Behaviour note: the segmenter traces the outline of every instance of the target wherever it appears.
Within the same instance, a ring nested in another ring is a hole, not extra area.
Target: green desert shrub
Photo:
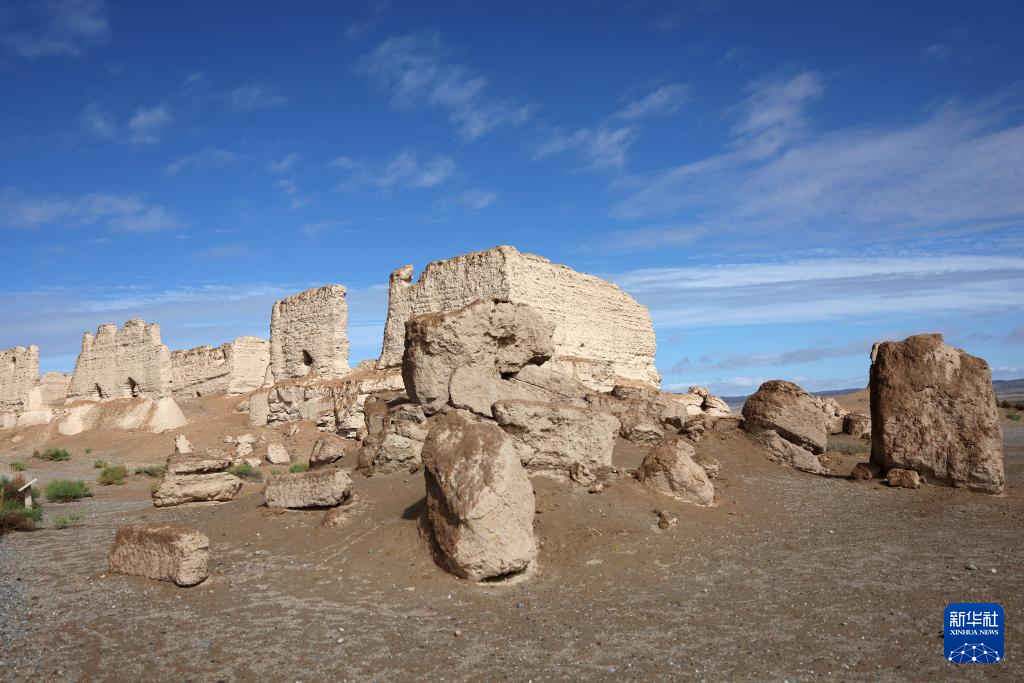
[[[93,467],[96,469],[105,469],[108,465],[107,461],[100,459],[94,460]]]
[[[53,525],[55,529],[65,529],[76,525],[81,522],[84,516],[81,512],[72,512],[67,514],[61,515],[55,518]]]
[[[1018,413],[1007,413],[1007,418],[1014,421],[1020,421],[1022,416]]]
[[[122,465],[116,465],[114,466],[108,466],[103,469],[97,481],[102,485],[120,485],[124,483],[124,480],[128,473],[126,467]]]
[[[242,463],[240,464],[231,466],[227,471],[229,473],[244,479],[252,479],[257,480],[262,479],[262,475],[259,469],[247,463]]]
[[[28,469],[27,464],[20,462],[16,461],[10,463],[11,468],[16,472],[22,472]]]
[[[37,451],[34,452],[33,457],[39,459],[53,461],[65,461],[70,460],[71,456],[67,450],[62,448],[48,448],[41,453]]]
[[[91,497],[93,494],[84,481],[80,480],[75,480],[59,479],[50,482],[45,489],[46,499],[52,502],[71,502],[86,497]]]
[[[161,465],[147,465],[145,466],[138,467],[134,470],[134,474],[139,475],[146,475],[152,477],[158,477],[162,476],[165,468]]]
[[[41,506],[36,504],[30,509],[25,508],[24,503],[25,493],[17,491],[26,483],[23,475],[16,475],[13,480],[0,476],[0,535],[6,532],[15,530],[30,531],[34,529],[37,522],[41,521],[43,513]],[[33,488],[33,499],[39,493]]]
[[[289,468],[289,473],[300,473],[305,472],[309,470],[309,463],[293,463]]]
[[[827,451],[839,453],[845,455],[856,455],[869,450],[867,443],[862,441],[842,440],[830,440],[827,446]]]

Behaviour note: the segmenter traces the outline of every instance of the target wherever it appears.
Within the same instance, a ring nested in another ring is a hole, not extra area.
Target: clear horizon
[[[1024,47],[1017,36],[1024,5],[992,2],[984,13],[957,3],[788,3],[783,7],[720,1],[543,5],[543,24],[524,3],[435,6],[383,1],[282,10],[271,3],[154,5],[93,0],[6,3],[0,10],[0,82],[7,105],[0,112],[0,223],[7,266],[0,282],[0,347],[38,345],[42,370],[72,370],[84,332],[135,317],[158,323],[170,349],[217,345],[243,335],[268,336],[272,301],[329,282],[348,287],[351,364],[379,354],[390,272],[410,262],[418,275],[427,262],[504,244],[610,279],[650,308],[658,336],[657,365],[667,390],[703,384],[719,395],[748,394],[766,379],[785,378],[814,391],[866,386],[871,343],[929,331],[989,362],[995,379],[1024,377]]]

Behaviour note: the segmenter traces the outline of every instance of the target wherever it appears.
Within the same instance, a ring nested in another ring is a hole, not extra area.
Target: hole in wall
[[[139,386],[137,382],[133,378],[129,377],[128,380],[128,386],[132,397],[138,397],[140,394]]]
[[[314,360],[307,350],[302,350],[302,361],[304,365],[308,368],[312,368],[314,364]]]
[[[99,384],[95,382],[93,393],[95,398],[101,399],[105,398],[103,391]]]

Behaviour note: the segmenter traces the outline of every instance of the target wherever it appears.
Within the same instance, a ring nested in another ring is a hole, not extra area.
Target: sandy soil
[[[626,477],[596,495],[547,478],[536,478],[541,570],[527,581],[511,585],[470,585],[437,568],[419,531],[424,485],[421,473],[355,478],[356,501],[351,519],[342,528],[320,528],[321,512],[273,512],[263,507],[259,484],[248,484],[233,503],[154,509],[148,500],[150,478],[133,475],[123,487],[95,487],[96,497],[77,503],[47,506],[47,519],[73,509],[86,514],[79,527],[6,535],[0,547],[0,678],[59,680],[611,680],[1020,680],[1020,649],[1024,641],[1024,481],[1024,426],[1004,420],[1009,494],[995,497],[931,485],[915,492],[810,475],[769,463],[743,433],[714,434],[696,447],[723,463],[716,508],[697,508],[642,490]],[[209,534],[214,560],[211,579],[192,589],[106,573],[106,553],[120,524],[153,521],[179,521]],[[93,458],[119,462],[161,462],[170,450],[171,436],[91,432],[68,439],[0,440],[0,460],[29,462],[32,476],[95,478]],[[942,609],[950,602],[999,602],[1006,611],[1008,657],[996,665],[954,665],[942,658]],[[223,434],[249,431],[244,418],[207,398],[185,408],[197,422],[185,431],[197,446],[215,444]],[[18,455],[44,444],[70,447],[72,461],[42,464]],[[833,457],[832,468],[843,474],[868,455],[865,441],[863,452]],[[623,468],[637,465],[643,453],[623,442],[615,456]],[[288,444],[304,456],[315,435],[308,424]],[[675,528],[658,529],[656,508],[679,516]]]

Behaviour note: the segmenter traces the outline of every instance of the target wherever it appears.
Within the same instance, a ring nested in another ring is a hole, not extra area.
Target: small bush
[[[93,467],[97,469],[104,469],[108,467],[107,461],[100,459],[96,459],[93,464]]]
[[[24,508],[24,492],[17,491],[26,483],[23,476],[19,475],[12,480],[5,477],[0,477],[0,535],[7,531],[19,530],[30,531],[35,528],[35,523],[41,521],[43,513],[41,506],[36,505],[31,509]],[[33,489],[33,496],[38,495],[37,491]]]
[[[262,475],[259,469],[254,467],[248,463],[241,463],[243,464],[234,465],[227,469],[229,473],[244,479],[251,479],[258,480],[262,479]]]
[[[71,456],[67,450],[62,448],[48,448],[40,454],[38,450],[34,452],[33,457],[39,459],[53,461],[65,461],[70,460]]]
[[[16,472],[22,472],[28,469],[27,465],[24,463],[15,461],[10,463],[11,468]]]
[[[128,473],[126,467],[122,465],[116,465],[114,466],[108,466],[103,469],[97,481],[102,485],[106,486],[111,485],[120,485],[124,484],[124,480]]]
[[[73,512],[67,514],[58,516],[54,521],[53,525],[55,529],[65,529],[77,525],[85,516],[79,512]]]
[[[90,455],[92,453],[92,449],[90,448],[86,448],[84,451],[86,455]]]
[[[309,463],[300,463],[291,464],[288,470],[289,473],[301,473],[305,472],[309,470]]]
[[[1007,413],[1007,418],[1014,421],[1020,421],[1021,417],[1020,413]]]
[[[50,482],[46,487],[45,492],[47,500],[51,502],[71,502],[86,497],[91,497],[93,494],[84,481],[78,480],[74,481],[65,479],[58,479]]]
[[[159,477],[163,475],[165,467],[160,465],[148,465],[146,466],[138,467],[134,470],[134,474],[139,475],[146,475],[152,477]]]

